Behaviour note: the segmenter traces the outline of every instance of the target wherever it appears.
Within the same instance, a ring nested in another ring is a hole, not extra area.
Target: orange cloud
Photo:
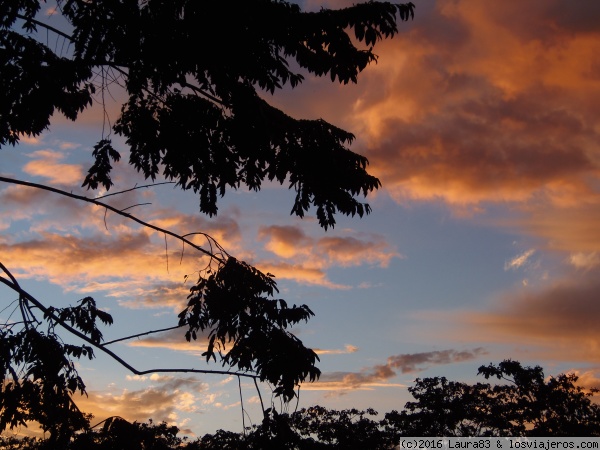
[[[598,369],[576,370],[570,370],[566,372],[575,374],[578,378],[577,385],[582,387],[588,391],[592,389],[600,389],[600,379]],[[596,392],[596,401],[598,395]]]
[[[299,227],[293,226],[260,226],[258,233],[258,240],[267,240],[266,247],[267,249],[278,256],[285,258],[291,258],[301,254],[306,255],[310,253],[311,240]]]
[[[577,268],[588,270],[592,269],[600,264],[600,255],[596,252],[585,253],[583,252],[578,252],[570,255],[569,260],[570,263]]]
[[[369,157],[371,171],[381,179],[384,189],[399,203],[414,201],[444,201],[456,212],[484,212],[490,202],[499,203],[522,215],[510,225],[530,234],[547,238],[547,245],[571,253],[597,251],[600,246],[597,212],[600,204],[600,128],[600,24],[593,19],[599,6],[582,3],[565,6],[560,0],[535,0],[524,5],[460,0],[439,0],[417,4],[415,21],[400,24],[400,32],[395,39],[378,43],[375,49],[380,59],[362,73],[357,85],[340,87],[308,76],[299,93],[281,93],[296,115],[322,117],[350,130],[359,136],[355,148]],[[268,248],[284,258],[304,254],[280,239],[268,240]],[[344,0],[331,0],[324,5],[339,6],[351,3]],[[316,7],[316,2],[308,2],[308,7]]]
[[[288,279],[303,284],[320,286],[332,289],[350,289],[351,286],[335,283],[328,279],[324,271],[317,268],[306,267],[303,265],[290,264],[285,262],[261,261],[256,263],[256,267],[264,273],[272,273],[276,275],[276,279]]]
[[[377,242],[362,241],[352,237],[326,237],[318,240],[317,247],[322,254],[327,256],[330,261],[337,263],[343,266],[353,266],[365,264],[378,264],[383,267],[387,267],[392,258],[399,255],[397,253],[387,251],[387,244],[381,241]]]
[[[294,262],[305,267],[327,268],[335,265],[345,267],[368,264],[387,267],[392,258],[401,257],[381,236],[371,236],[366,239],[350,236],[325,237],[316,239],[306,235],[302,229],[296,226],[264,226],[259,229],[258,240],[267,240],[266,249],[284,259],[294,258]]]
[[[40,150],[32,153],[29,156],[34,159],[25,165],[22,170],[29,175],[45,178],[53,185],[57,186],[64,185],[70,186],[73,185],[79,186],[84,178],[82,167],[80,165],[68,164],[61,164],[60,161],[66,158],[67,154],[57,152],[50,150]]]
[[[3,261],[16,276],[46,279],[66,289],[89,294],[105,290],[108,295],[116,298],[122,306],[133,308],[149,307],[183,309],[192,282],[196,282],[199,271],[206,267],[208,260],[204,255],[172,238],[165,239],[162,234],[139,226],[133,222],[96,206],[92,206],[45,191],[18,186],[8,186],[0,191],[1,227],[12,231],[0,237],[0,252]],[[169,208],[140,211],[138,216],[159,226],[163,226],[181,234],[204,232],[216,238],[229,249],[240,242],[240,230],[237,222],[226,214],[214,220],[209,220],[194,214],[181,214]],[[120,210],[153,199],[153,192],[147,190],[129,192],[103,200]],[[188,235],[189,239],[206,248],[211,248],[204,236]],[[29,228],[23,229],[18,220],[29,220]],[[186,275],[190,277],[188,283],[183,283]],[[15,223],[15,232],[9,229]]]
[[[507,202],[522,212],[522,220],[515,224],[526,232],[547,237],[549,245],[570,252],[591,252],[600,247],[596,213],[600,200],[600,130],[597,126],[600,108],[600,24],[590,19],[599,6],[571,5],[567,8],[559,0],[535,1],[526,4],[439,0],[417,7],[417,18],[404,26],[395,40],[382,42],[377,48],[380,59],[363,73],[352,109],[337,112],[362,139],[374,173],[381,179],[383,186],[397,202],[442,200],[458,211],[467,208],[483,210],[487,202]]]
[[[358,347],[348,344],[346,345],[345,345],[344,349],[319,349],[317,348],[313,349],[318,355],[333,354],[345,354],[354,353],[358,351]]]
[[[577,360],[595,362],[600,358],[600,337],[598,333],[597,318],[600,313],[600,305],[597,300],[600,293],[600,283],[596,280],[597,274],[588,272],[584,277],[573,280],[557,282],[549,288],[534,290],[526,289],[518,293],[506,294],[499,298],[496,306],[485,312],[460,311],[450,315],[446,312],[441,316],[429,314],[430,319],[452,325],[450,329],[440,330],[438,334],[447,338],[458,338],[462,340],[474,340],[478,342],[526,344],[539,358]]]
[[[134,390],[124,389],[118,392],[111,389],[104,391],[93,390],[88,392],[88,396],[83,396],[74,400],[82,411],[94,414],[94,424],[115,415],[130,421],[146,422],[149,418],[156,422],[164,421],[170,424],[185,424],[189,421],[181,416],[199,412],[198,405],[202,404],[202,399],[207,388],[206,384],[194,377],[179,377],[154,374],[148,377],[128,377],[128,381],[150,383],[147,387]],[[183,432],[192,432],[185,428]]]
[[[557,209],[549,208],[537,208],[525,216],[508,225],[513,227],[518,226],[531,235],[546,238],[548,248],[565,252],[584,253],[600,252],[600,215],[599,205],[583,204],[582,205]]]
[[[529,249],[521,254],[516,256],[509,261],[506,262],[504,268],[506,270],[510,270],[510,269],[514,270],[520,268],[526,264],[531,256],[535,253],[535,249]]]

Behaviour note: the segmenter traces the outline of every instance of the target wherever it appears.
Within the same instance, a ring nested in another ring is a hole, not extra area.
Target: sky
[[[234,191],[221,198],[217,218],[200,215],[196,196],[166,185],[132,191],[104,199],[120,209],[129,207],[139,218],[180,233],[207,232],[230,253],[276,275],[281,297],[292,303],[309,305],[316,317],[294,329],[300,340],[320,354],[321,380],[301,385],[299,402],[288,410],[317,404],[335,409],[372,407],[382,413],[401,409],[411,397],[407,389],[418,378],[439,376],[475,383],[478,366],[510,359],[544,367],[546,374],[577,373],[584,387],[600,386],[600,302],[600,2],[544,0],[485,2],[474,0],[416,0],[415,21],[399,24],[400,34],[375,46],[378,62],[369,66],[354,85],[340,85],[306,75],[303,85],[265,97],[295,118],[324,119],[357,135],[352,149],[368,157],[370,172],[381,179],[382,188],[368,198],[374,212],[363,219],[338,217],[334,230],[322,231],[313,213],[302,219],[289,215],[295,194],[276,184],[266,184],[261,192]],[[46,192],[0,183],[0,259],[18,278],[22,286],[47,305],[66,306],[89,294],[116,319],[114,325],[104,330],[106,340],[175,325],[191,284],[203,261],[179,243],[101,209]],[[172,373],[137,376],[100,354],[94,361],[80,361],[77,365],[89,391],[78,403],[98,421],[115,414],[130,420],[166,420],[193,437],[221,428],[234,431],[261,420],[258,395],[253,384],[233,377]],[[75,124],[57,116],[48,132],[1,150],[0,174],[51,185],[92,197],[106,192],[85,192],[79,186],[92,163],[91,150],[103,133],[102,108],[93,108]],[[222,368],[202,360],[203,342],[186,343],[181,329],[110,345],[111,349],[141,370],[156,368]],[[123,162],[115,167],[115,190],[125,190],[145,181]],[[348,6],[351,1],[304,1],[307,10]],[[13,302],[15,294],[3,287],[0,292],[1,309]],[[260,386],[263,401],[282,407],[266,385]],[[107,103],[110,122],[116,120],[120,105]],[[0,312],[1,321],[7,320],[10,309]],[[241,415],[240,390],[247,414]]]

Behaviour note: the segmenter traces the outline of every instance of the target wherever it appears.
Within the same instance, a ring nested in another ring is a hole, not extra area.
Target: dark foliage
[[[199,279],[197,285],[191,288],[188,306],[180,315],[180,324],[189,326],[186,336],[186,340],[196,339],[198,330],[209,330],[207,351],[203,354],[208,362],[211,358],[216,361],[216,351],[220,356],[223,364],[244,371],[256,372],[262,381],[266,380],[276,387],[273,392],[277,396],[282,395],[286,402],[295,396],[295,388],[304,380],[314,381],[321,373],[314,365],[319,358],[314,351],[305,347],[299,339],[286,329],[290,326],[307,320],[315,314],[305,305],[289,307],[284,300],[270,299],[277,290],[272,274],[265,275],[250,265],[230,257],[217,271]]]
[[[546,378],[541,367],[524,367],[516,361],[506,360],[497,365],[481,366],[478,372],[486,377],[497,377],[506,381],[498,384],[477,383],[473,385],[449,381],[442,377],[419,379],[408,389],[416,401],[407,403],[403,412],[392,411],[379,421],[375,420],[377,412],[371,409],[364,411],[354,409],[338,411],[316,406],[300,410],[291,414],[281,414],[269,409],[262,423],[239,433],[221,430],[190,442],[177,438],[178,429],[162,424],[131,424],[119,418],[108,419],[101,430],[87,432],[77,436],[68,449],[78,450],[83,448],[108,450],[131,448],[205,450],[221,450],[282,449],[315,450],[326,449],[349,450],[359,449],[388,450],[397,445],[401,436],[548,436],[600,436],[600,407],[591,401],[595,388],[587,393],[575,383],[579,380],[575,374],[567,374]],[[9,449],[36,448],[42,443],[25,439],[22,446],[17,445],[19,440],[4,440]]]
[[[505,382],[498,384],[478,383],[474,385],[449,381],[443,377],[417,379],[415,386],[408,388],[416,401],[407,403],[403,412],[389,417],[398,429],[406,430],[411,436],[600,436],[600,407],[590,400],[596,389],[587,392],[580,386],[576,385],[578,378],[575,374],[567,374],[546,378],[541,367],[524,367],[517,361],[506,360],[498,364],[479,367],[479,373],[486,378],[497,378]]]
[[[49,442],[53,445],[66,444],[74,431],[88,426],[88,417],[78,409],[72,398],[73,393],[85,394],[85,385],[75,367],[74,360],[85,356],[91,360],[94,356],[93,349],[86,345],[75,345],[64,343],[55,330],[55,318],[61,318],[98,343],[102,340],[102,335],[96,326],[96,318],[107,324],[112,323],[112,317],[105,312],[98,310],[93,299],[86,297],[75,307],[49,309],[45,316],[48,321],[46,330],[41,329],[43,323],[32,316],[26,326],[14,332],[15,325],[0,327],[0,430],[24,426],[33,421],[39,423],[42,429],[50,433]]]
[[[34,31],[45,25],[35,20],[41,1],[17,0],[0,5],[0,83],[5,88],[0,91],[0,145],[17,143],[20,135],[37,135],[49,126],[52,114],[57,110],[73,121],[92,102],[98,70],[102,74],[99,88],[103,89],[111,73],[124,85],[127,97],[113,131],[125,137],[130,149],[129,163],[153,181],[159,174],[200,195],[200,210],[210,215],[217,214],[217,196],[244,185],[257,191],[265,179],[289,184],[297,193],[291,212],[301,217],[314,204],[321,227],[333,226],[335,212],[362,216],[370,211],[369,205],[355,199],[379,187],[380,181],[366,172],[367,159],[347,149],[354,136],[322,120],[295,120],[269,104],[256,89],[272,93],[288,85],[293,88],[302,82],[303,75],[291,69],[292,65],[317,76],[329,75],[332,81],[356,82],[358,73],[377,58],[372,48],[380,39],[392,37],[397,31],[396,19],[407,20],[414,15],[414,4],[367,3],[340,10],[305,13],[295,4],[282,1],[256,0],[246,2],[178,0],[106,0],[98,3],[81,0],[58,0],[59,11],[72,27],[69,34],[58,32],[57,39],[68,40],[71,52],[62,54],[63,46],[51,46],[34,39]],[[95,161],[82,185],[111,188],[111,161],[119,161],[120,154],[105,137],[93,148]],[[367,48],[356,48],[350,33]]]

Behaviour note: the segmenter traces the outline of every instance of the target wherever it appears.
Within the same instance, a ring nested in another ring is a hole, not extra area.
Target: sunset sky
[[[289,215],[295,194],[276,184],[265,185],[261,192],[231,191],[220,202],[216,219],[199,214],[197,196],[166,185],[105,198],[120,209],[147,202],[130,210],[141,219],[183,234],[200,231],[211,234],[229,253],[277,276],[281,297],[290,303],[306,303],[317,316],[295,329],[302,342],[320,352],[321,381],[302,385],[299,407],[317,404],[335,409],[372,407],[381,413],[402,408],[411,397],[406,388],[418,377],[439,376],[473,383],[479,366],[512,357],[527,365],[542,365],[548,374],[576,371],[586,387],[600,384],[600,2],[545,0],[510,1],[448,0],[415,0],[415,21],[399,24],[399,35],[374,47],[380,59],[362,73],[357,84],[344,86],[308,76],[300,87],[264,97],[296,118],[322,118],[357,135],[352,149],[370,158],[369,171],[380,178],[383,188],[368,198],[373,214],[361,219],[338,216],[335,229],[323,232],[313,215],[302,219]],[[89,294],[114,317],[116,323],[104,331],[106,340],[176,324],[191,284],[183,278],[198,271],[202,261],[175,241],[167,239],[167,264],[164,237],[101,209],[49,193],[0,183],[0,259],[18,278],[22,286],[47,305],[66,306]],[[220,428],[242,431],[238,378],[213,375],[166,374],[136,377],[107,357],[98,355],[97,359],[78,363],[90,397],[81,399],[80,407],[100,420],[114,414],[133,420],[167,420],[195,437]],[[47,133],[1,149],[0,175],[52,185],[89,196],[104,195],[79,188],[92,161],[91,148],[102,136],[102,108],[87,111],[76,125],[58,116]],[[182,329],[112,345],[111,349],[141,370],[156,368],[222,368],[202,360],[203,343],[187,344]],[[125,159],[115,168],[116,191],[145,183],[126,163],[128,156],[124,142],[113,136]],[[255,385],[241,380],[247,424],[261,421]],[[353,1],[303,1],[305,9],[340,8]],[[110,121],[115,122],[120,106],[105,95]],[[15,294],[0,288],[1,309],[14,300]],[[262,398],[270,404],[270,387],[261,385]],[[0,312],[3,323],[12,310]]]

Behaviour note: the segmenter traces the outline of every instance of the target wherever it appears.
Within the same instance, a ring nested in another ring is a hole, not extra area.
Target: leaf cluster
[[[37,421],[43,430],[51,432],[51,440],[67,439],[73,431],[87,426],[86,416],[77,407],[72,397],[75,393],[85,394],[85,385],[76,369],[74,360],[85,356],[91,360],[94,356],[93,350],[90,346],[65,343],[55,331],[57,320],[68,322],[99,343],[102,337],[95,324],[96,317],[106,324],[113,323],[110,315],[97,309],[92,298],[88,297],[81,300],[77,306],[57,309],[52,308],[43,316],[48,324],[46,332],[40,330],[42,322],[35,319],[27,322],[20,330],[14,331],[16,324],[5,324],[0,329],[0,430],[22,426],[27,426],[28,422]]]
[[[290,306],[283,300],[270,298],[278,291],[272,274],[264,274],[246,263],[230,257],[214,272],[205,277],[201,277],[191,291],[187,308],[179,314],[179,324],[189,326],[185,336],[188,341],[197,339],[200,333],[207,338],[207,350],[203,354],[207,360],[217,360],[217,353],[222,364],[246,372],[255,372],[262,381],[267,381],[275,386],[274,394],[288,401],[294,397],[296,387],[304,380],[313,381],[319,377],[320,371],[315,365],[319,359],[314,351],[305,347],[299,339],[287,329],[315,315],[306,305]]]
[[[111,315],[97,308],[95,300],[89,296],[79,300],[78,305],[74,307],[59,308],[49,307],[44,316],[45,319],[54,319],[55,315],[61,322],[68,323],[80,330],[86,335],[88,335],[95,344],[100,344],[103,339],[102,334],[96,324],[97,318],[105,325],[113,325],[113,319]]]
[[[51,117],[56,110],[69,119],[76,120],[78,114],[91,105],[95,88],[91,81],[92,70],[90,66],[79,61],[58,55],[55,51],[26,33],[35,31],[35,25],[26,19],[20,27],[16,23],[18,17],[33,18],[40,8],[40,2],[31,0],[19,0],[8,2],[2,2],[0,6],[0,86],[0,146],[8,144],[16,145],[21,134],[36,136],[49,127]]]

